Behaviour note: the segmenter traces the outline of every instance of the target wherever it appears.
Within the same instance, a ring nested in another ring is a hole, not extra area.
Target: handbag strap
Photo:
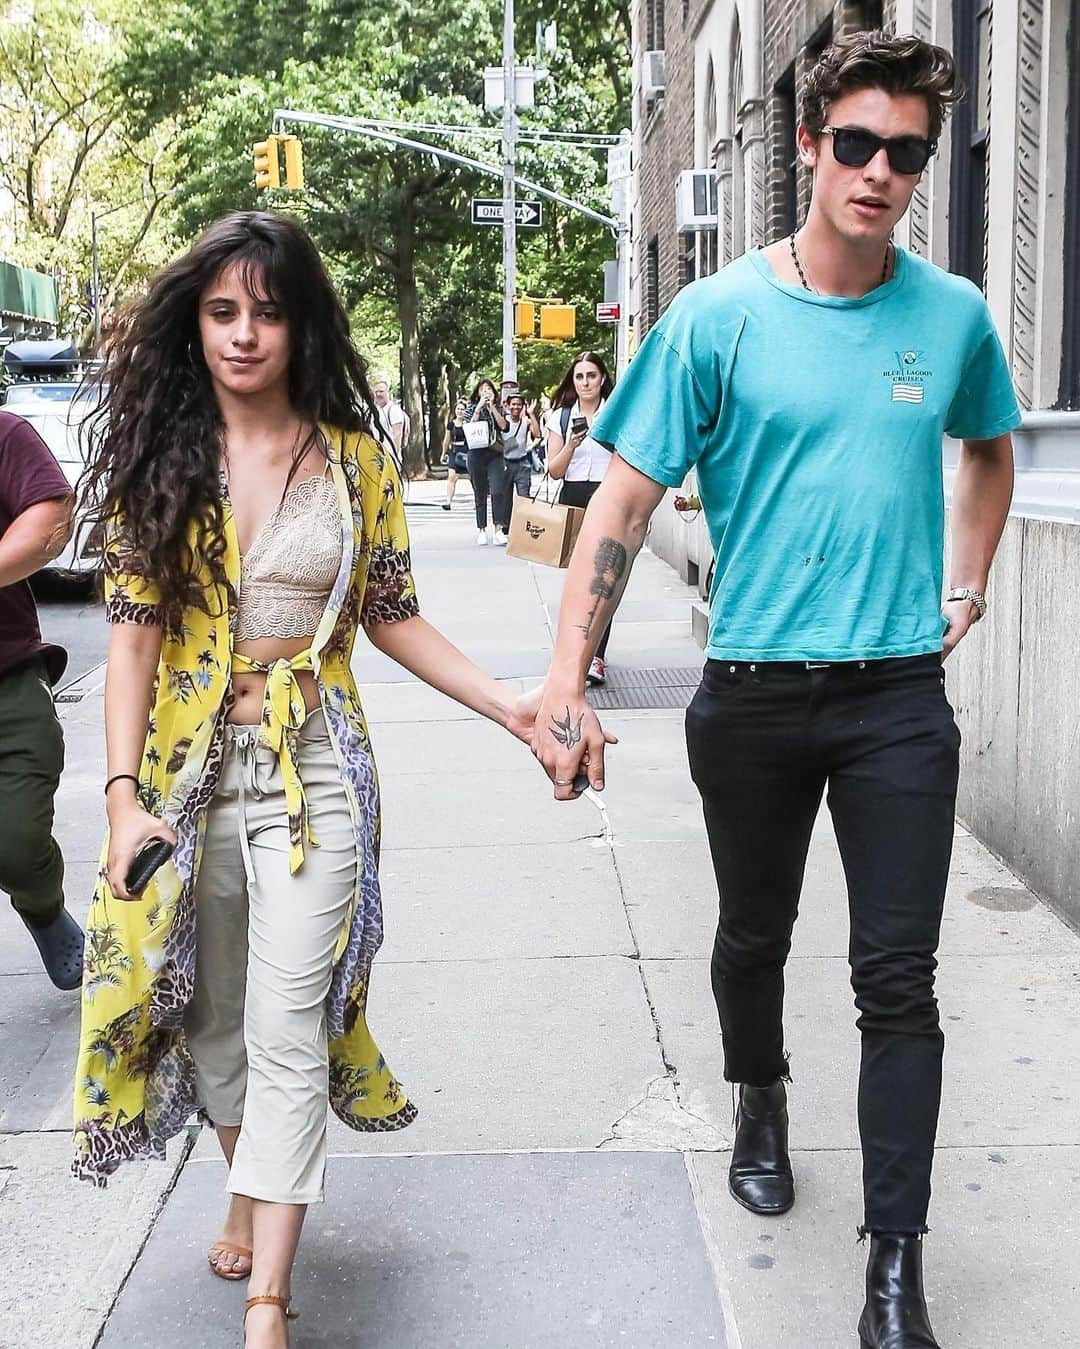
[[[550,471],[545,471],[536,491],[532,494],[531,499],[534,503],[538,500],[540,492],[551,480]],[[550,489],[545,494],[545,500],[546,504],[553,504]]]

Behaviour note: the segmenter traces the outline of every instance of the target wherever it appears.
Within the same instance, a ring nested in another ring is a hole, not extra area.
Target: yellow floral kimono
[[[164,632],[153,710],[139,774],[141,803],[176,829],[178,843],[171,862],[160,869],[137,902],[116,900],[105,879],[106,839],[86,932],[81,1038],[75,1085],[75,1176],[102,1185],[123,1160],[164,1154],[165,1144],[201,1106],[182,1021],[195,984],[195,895],[206,815],[221,768],[241,564],[235,526],[224,482],[227,584],[210,595],[209,612],[188,610],[179,636]],[[397,1084],[367,1029],[365,1012],[370,965],[383,937],[378,871],[379,791],[369,737],[350,662],[358,626],[406,619],[418,613],[400,481],[391,458],[367,435],[324,427],[342,518],[342,560],[335,584],[312,645],[313,670],[352,814],[358,858],[356,891],[350,917],[339,936],[327,1005],[330,1099],[335,1115],[356,1130],[389,1131],[406,1127],[418,1113]],[[107,618],[112,622],[159,623],[158,595],[142,578],[126,573],[116,538],[105,552]],[[302,821],[289,821],[296,845]]]

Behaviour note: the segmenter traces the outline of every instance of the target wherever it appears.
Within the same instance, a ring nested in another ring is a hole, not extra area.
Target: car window
[[[45,408],[68,403],[75,397],[79,387],[78,383],[64,382],[41,383],[15,383],[8,388],[3,404],[10,409],[24,405]]]

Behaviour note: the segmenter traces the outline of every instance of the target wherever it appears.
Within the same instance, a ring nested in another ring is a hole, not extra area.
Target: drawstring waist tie
[[[296,673],[313,671],[313,652],[308,648],[290,658],[279,658],[265,664],[241,653],[233,653],[233,667],[236,672],[265,674],[266,680],[260,725],[256,726],[232,726],[233,740],[241,761],[240,800],[242,817],[245,791],[262,795],[257,783],[255,749],[260,745],[273,751],[280,767],[287,811],[290,843],[289,868],[293,875],[303,866],[305,841],[316,848],[318,844],[309,822],[307,802],[298,766],[298,737],[308,713]],[[245,832],[241,830],[244,864],[250,881],[253,875]]]

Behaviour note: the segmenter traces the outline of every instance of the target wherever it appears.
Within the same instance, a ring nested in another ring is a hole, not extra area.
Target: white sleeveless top
[[[315,636],[341,565],[342,555],[341,515],[335,485],[327,476],[309,478],[290,486],[241,561],[241,577],[235,640],[248,640],[267,637],[294,638]]]
[[[568,482],[600,482],[604,477],[613,457],[611,452],[587,434],[573,454],[564,474],[564,480]],[[567,440],[570,436],[570,431],[574,418],[583,415],[578,401],[574,402],[567,425]],[[560,431],[561,408],[552,424],[556,431]],[[606,399],[601,398],[593,419],[598,415],[605,405]]]

